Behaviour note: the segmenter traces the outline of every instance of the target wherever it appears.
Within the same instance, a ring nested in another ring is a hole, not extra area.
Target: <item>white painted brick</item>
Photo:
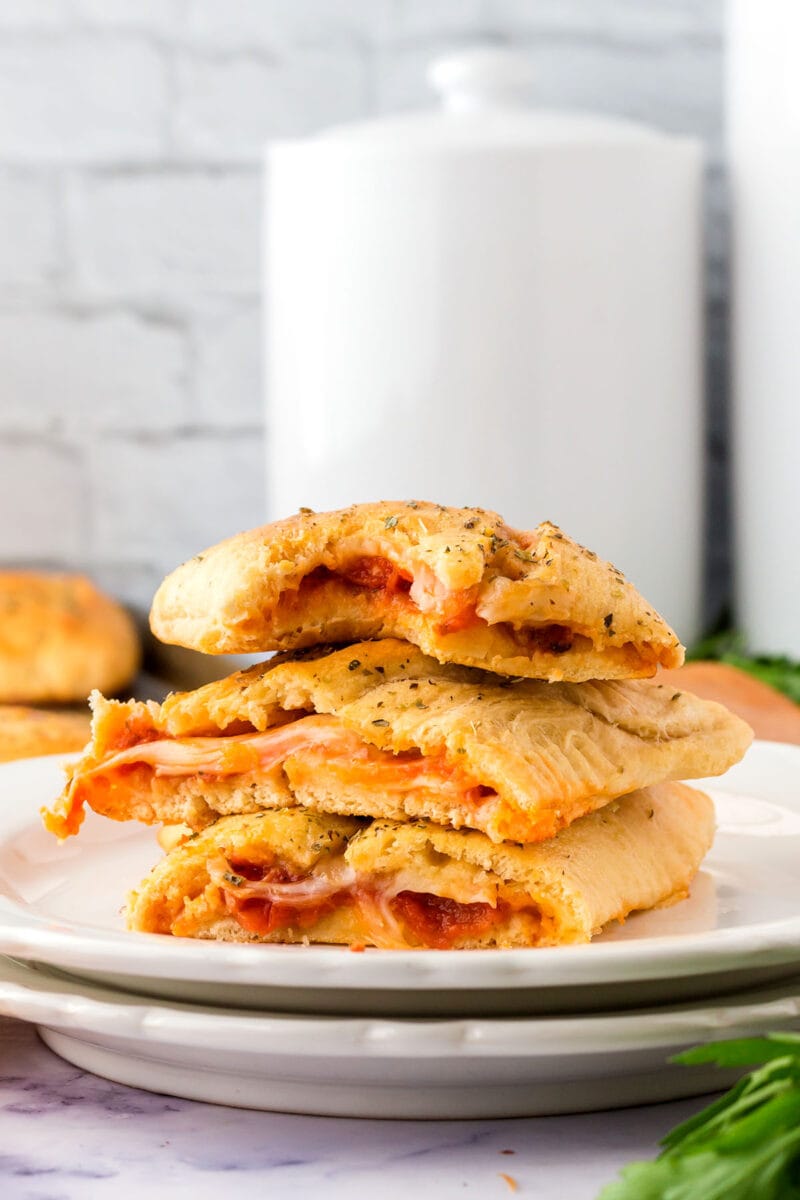
[[[615,39],[623,43],[640,42],[656,43],[675,37],[718,37],[722,21],[723,0],[635,0],[485,0],[486,18],[507,36],[538,34],[563,36],[576,35],[601,41]]]
[[[82,438],[94,430],[171,429],[188,421],[188,399],[186,395],[186,337],[177,329],[124,314],[91,316],[20,312],[0,315],[0,429],[63,429]]]
[[[184,0],[72,0],[76,17],[79,22],[99,27],[138,30],[160,34],[174,33],[182,23],[185,7]],[[226,0],[218,0],[221,6],[225,8]]]
[[[570,48],[536,45],[531,48],[537,97],[548,104],[581,107],[614,113],[651,124],[669,132],[696,135],[710,142],[717,141],[721,133],[722,54],[719,48],[677,43],[637,54],[612,46],[576,45]]]
[[[254,306],[241,311],[209,313],[196,322],[193,334],[195,378],[192,401],[192,422],[200,425],[221,428],[251,428],[263,423],[261,342],[262,324],[260,307]]]
[[[48,30],[66,26],[74,12],[71,0],[3,0],[0,4],[0,30]]]
[[[277,50],[302,43],[325,45],[346,40],[371,40],[385,35],[393,20],[395,0],[189,0],[184,36],[192,45],[215,51]]]
[[[79,559],[86,553],[88,498],[80,461],[75,451],[53,443],[35,443],[30,440],[4,437],[0,441],[0,512],[4,515],[0,525],[0,560],[25,562],[46,561],[61,565]]]
[[[594,44],[578,40],[565,43],[533,42],[524,49],[531,59],[534,80],[533,99],[539,105],[590,109],[640,120],[671,132],[695,134],[717,142],[721,131],[721,51],[713,46],[673,43],[654,49],[633,50],[612,43]],[[386,49],[381,55],[378,94],[378,106],[385,111],[426,104],[425,70],[431,58],[429,48],[415,44],[402,48]]]
[[[199,171],[180,174],[169,173],[119,174],[74,180],[70,195],[69,229],[78,285],[92,295],[166,297],[190,306],[204,294],[255,295],[259,289],[261,180],[258,172],[207,173]]]
[[[55,196],[49,180],[33,175],[20,175],[8,172],[0,175],[0,277],[0,289],[6,293],[13,290],[46,287],[58,263],[57,217]]]
[[[151,158],[162,150],[163,115],[167,102],[166,66],[158,49],[128,38],[100,37],[81,33],[62,38],[15,38],[0,42],[0,160],[82,162]]]
[[[155,564],[164,573],[205,547],[241,529],[262,523],[265,505],[263,440],[250,433],[235,434],[199,434],[182,438],[102,439],[91,447],[92,516],[93,520],[92,550],[95,560],[112,561],[121,557]]]
[[[348,121],[365,116],[368,100],[368,70],[365,55],[344,46],[335,51],[307,49],[273,60],[255,57],[215,60],[182,55],[177,66],[173,136],[178,154],[219,161],[240,161],[259,162],[264,144],[268,139],[304,134],[330,124]]]
[[[389,39],[393,40],[453,37],[454,39],[475,37],[488,32],[486,17],[486,0],[398,0],[395,9]]]

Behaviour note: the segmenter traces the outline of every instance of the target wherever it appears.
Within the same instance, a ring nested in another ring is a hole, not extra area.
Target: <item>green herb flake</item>
[[[372,725],[378,727],[388,727],[389,721],[383,718],[379,718],[372,721]]]
[[[244,877],[231,871],[225,871],[222,876],[223,880],[236,887],[239,887],[243,885],[245,881]]]
[[[391,515],[385,519],[384,523],[385,529],[391,529],[396,527],[398,523],[398,519],[397,515]]]
[[[348,665],[348,671],[355,671],[361,664],[360,660],[356,659],[352,659]]]
[[[603,622],[606,629],[608,629],[611,627],[613,620],[613,613],[607,613],[603,619]]]

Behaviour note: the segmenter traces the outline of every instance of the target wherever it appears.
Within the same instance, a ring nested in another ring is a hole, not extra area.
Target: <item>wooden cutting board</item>
[[[733,666],[715,662],[692,662],[676,670],[661,672],[658,677],[660,682],[668,682],[704,698],[721,702],[751,725],[757,738],[800,744],[800,706],[766,684]]]

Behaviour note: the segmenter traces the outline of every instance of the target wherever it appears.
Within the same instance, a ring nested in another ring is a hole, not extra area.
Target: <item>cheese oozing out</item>
[[[518,629],[494,614],[492,603],[481,597],[480,584],[455,589],[451,588],[435,574],[427,564],[416,564],[412,572],[381,556],[373,555],[355,559],[332,570],[326,567],[318,567],[303,579],[301,587],[308,589],[322,586],[331,580],[337,579],[359,590],[381,595],[386,605],[409,605],[435,622],[438,633],[444,635],[480,626],[499,625],[526,652],[538,650],[561,655],[572,648],[576,635],[566,626],[549,622]]]
[[[238,775],[265,775],[292,758],[313,765],[333,765],[345,785],[372,787],[387,794],[432,792],[441,800],[464,805],[483,803],[491,789],[482,786],[465,769],[450,762],[443,751],[427,756],[416,750],[393,753],[371,745],[334,716],[314,714],[259,732],[184,738],[155,737],[118,750],[111,750],[97,761],[76,769],[67,791],[56,809],[43,813],[47,828],[61,838],[79,831],[85,802],[91,803],[93,779],[123,778],[134,767],[148,767],[155,777],[197,777],[217,779]]]
[[[259,866],[227,860],[222,854],[208,863],[210,882],[219,889],[227,915],[231,916],[245,931],[259,938],[288,929],[309,931],[331,911],[348,906],[367,943],[383,949],[414,948],[450,949],[462,941],[481,937],[508,919],[513,906],[497,897],[466,902],[430,892],[413,890],[404,874],[359,875],[341,853],[319,863],[308,874],[296,876],[280,866]],[[532,901],[521,909],[534,929],[538,925],[540,915]]]

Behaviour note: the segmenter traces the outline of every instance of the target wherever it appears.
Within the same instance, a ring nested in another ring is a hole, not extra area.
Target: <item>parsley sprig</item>
[[[787,695],[796,702],[800,704],[800,664],[786,657],[770,656],[753,656],[748,653],[743,635],[734,631],[726,630],[714,634],[695,645],[687,656],[688,660],[710,659],[736,666]]]
[[[787,1033],[712,1043],[677,1055],[674,1061],[687,1065],[712,1064],[725,1068],[754,1068],[721,1098],[670,1132],[662,1141],[663,1150],[653,1162],[635,1163],[623,1169],[621,1179],[606,1186],[597,1200],[800,1200],[800,1036]]]

